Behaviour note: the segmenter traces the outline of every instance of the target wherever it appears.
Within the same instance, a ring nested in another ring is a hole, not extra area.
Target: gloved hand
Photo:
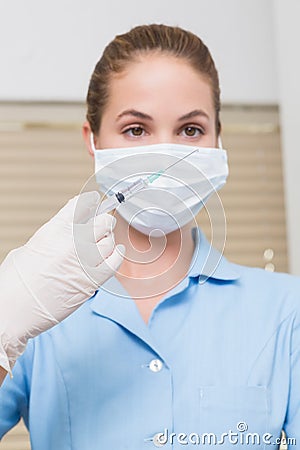
[[[78,308],[84,301],[91,297],[102,283],[112,276],[122,262],[125,246],[119,245],[115,247],[113,231],[116,219],[108,214],[94,215],[100,199],[98,192],[89,192],[73,198],[48,222],[41,227],[25,245],[10,252],[0,267],[0,365],[12,376],[11,370],[18,356],[23,353],[28,339],[33,337],[57,324]]]

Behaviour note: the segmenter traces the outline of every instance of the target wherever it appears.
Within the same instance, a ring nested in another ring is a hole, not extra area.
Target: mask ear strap
[[[222,140],[221,141],[221,137],[219,134],[218,139],[218,145],[219,149],[223,149]]]
[[[93,132],[91,132],[90,135],[90,144],[94,154],[95,154],[96,148],[95,150],[94,137]]]

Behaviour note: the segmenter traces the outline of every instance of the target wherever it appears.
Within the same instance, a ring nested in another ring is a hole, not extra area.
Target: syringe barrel
[[[148,181],[142,178],[139,178],[139,179],[131,184],[126,188],[121,191],[125,198],[125,203],[126,201],[127,197],[128,198],[135,193],[144,188],[148,186]]]
[[[121,190],[120,193],[114,194],[108,197],[108,198],[101,202],[100,206],[98,210],[98,214],[109,212],[118,207],[123,201],[126,203],[126,200],[130,198],[133,194],[148,186],[148,181],[141,178],[136,181],[126,188]],[[118,199],[118,195],[122,194],[124,198],[121,203]]]

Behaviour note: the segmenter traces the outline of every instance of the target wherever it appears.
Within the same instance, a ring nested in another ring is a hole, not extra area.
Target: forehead
[[[214,112],[212,90],[209,82],[200,72],[195,70],[187,61],[173,56],[163,55],[151,54],[141,56],[137,61],[128,63],[125,68],[121,73],[115,74],[111,77],[109,88],[109,99],[106,109],[117,114],[123,109],[130,107],[139,108],[153,114],[157,112],[172,114],[181,114],[183,110],[200,108],[206,111],[208,115],[213,116]]]

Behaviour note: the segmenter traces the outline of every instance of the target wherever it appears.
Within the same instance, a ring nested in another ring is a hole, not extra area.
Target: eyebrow
[[[121,119],[124,116],[128,115],[143,119],[148,120],[153,120],[153,118],[147,114],[144,113],[136,110],[134,109],[130,109],[124,111],[117,116],[117,120]]]
[[[134,109],[129,109],[124,111],[117,116],[117,121],[121,119],[124,116],[131,116],[146,120],[150,120],[153,121],[153,118],[149,115]],[[205,118],[209,119],[209,117],[207,113],[200,109],[196,109],[182,116],[177,121],[181,121],[193,118],[197,116],[207,117]]]
[[[205,117],[208,119],[209,119],[209,117],[207,113],[200,109],[196,109],[182,116],[178,119],[180,121],[193,118],[194,117],[200,116]]]

